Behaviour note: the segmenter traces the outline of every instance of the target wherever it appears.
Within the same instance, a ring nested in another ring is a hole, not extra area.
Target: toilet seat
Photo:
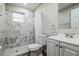
[[[28,47],[29,50],[31,51],[35,51],[41,48],[42,46],[42,45],[35,43],[34,44],[30,44]]]

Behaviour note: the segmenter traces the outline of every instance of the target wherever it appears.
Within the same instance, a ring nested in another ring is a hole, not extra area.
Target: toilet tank
[[[43,45],[43,46],[47,44],[47,36],[45,35],[40,35],[38,41],[39,44]]]

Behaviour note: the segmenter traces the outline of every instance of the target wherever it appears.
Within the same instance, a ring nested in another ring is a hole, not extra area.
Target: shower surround
[[[19,46],[28,45],[32,43],[34,43],[34,28],[33,24],[34,26],[33,22],[34,24],[33,19],[33,13],[32,12],[25,9],[19,8],[20,7],[9,6],[5,6],[7,7],[6,10],[6,30],[5,34],[6,32],[5,40],[6,44],[6,48],[11,48]],[[24,12],[25,14],[24,18],[24,22],[16,22],[12,21],[11,16],[11,12],[13,11],[20,12]]]

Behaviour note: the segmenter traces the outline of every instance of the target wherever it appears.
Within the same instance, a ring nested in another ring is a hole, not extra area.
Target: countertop
[[[65,34],[59,34],[56,36],[51,36],[47,38],[49,39],[56,40],[62,42],[74,45],[79,46],[79,35],[74,35],[74,38],[69,38],[65,37]]]

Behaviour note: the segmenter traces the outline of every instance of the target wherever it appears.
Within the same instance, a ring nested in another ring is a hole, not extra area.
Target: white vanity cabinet
[[[62,43],[60,41],[60,56],[79,56],[79,47],[78,46],[70,45],[72,44]]]
[[[56,40],[52,38],[53,39],[47,39],[47,55],[50,56],[79,56],[79,46],[77,45],[72,44],[68,43],[62,41]]]
[[[48,41],[47,39],[47,55],[50,56],[59,56],[59,42],[49,39]]]

